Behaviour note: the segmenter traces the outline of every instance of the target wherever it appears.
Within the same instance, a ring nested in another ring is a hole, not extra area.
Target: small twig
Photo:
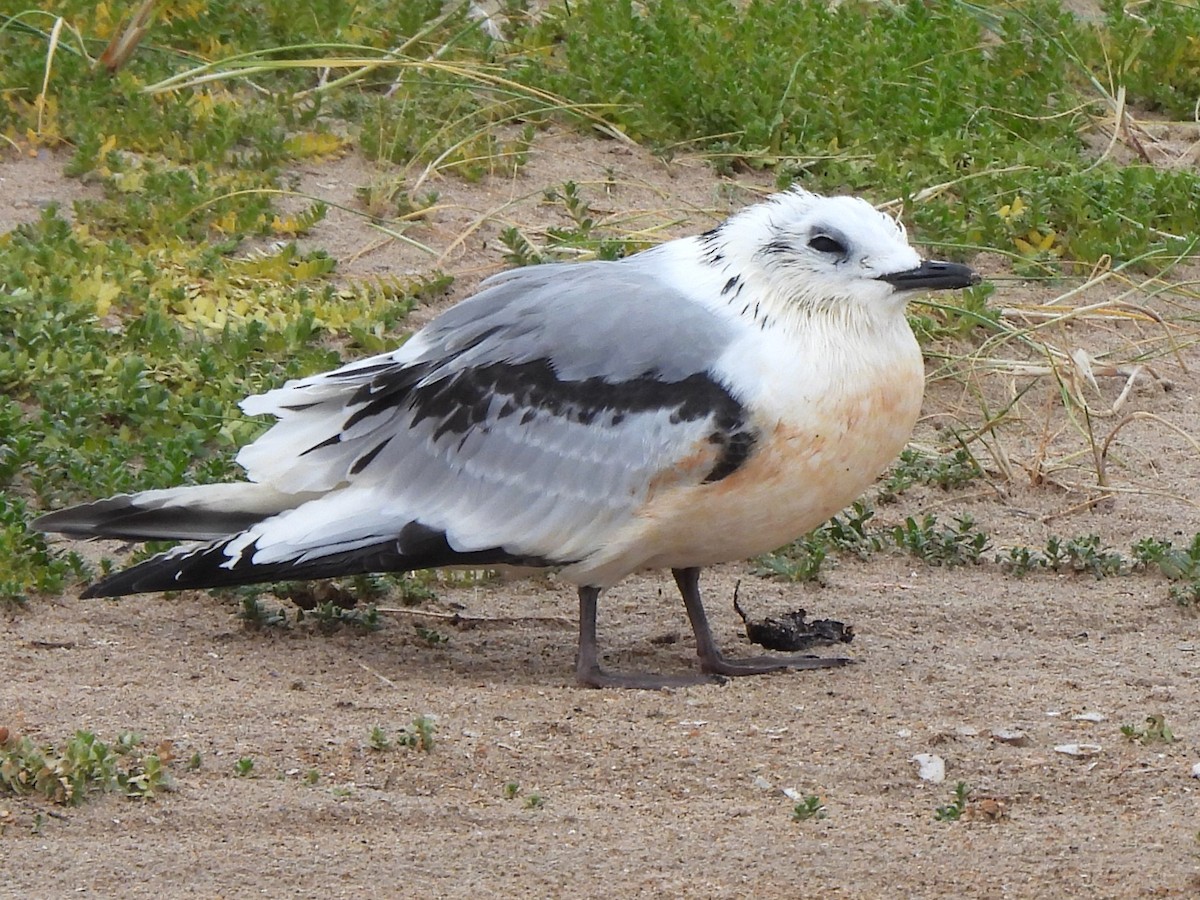
[[[933,511],[950,506],[955,506],[975,500],[987,500],[1004,499],[1004,494],[998,486],[988,481],[987,487],[981,490],[966,492],[955,494],[944,499],[931,501],[924,505],[924,510]]]
[[[48,649],[52,650],[67,649],[74,649],[77,644],[73,641],[68,640],[64,641],[35,640],[29,640],[28,646],[35,649]]]
[[[1099,504],[1113,498],[1113,493],[1106,489],[1106,491],[1096,496],[1087,499],[1080,503],[1056,512],[1049,513],[1041,517],[1039,521],[1044,525],[1056,519],[1069,517],[1079,512],[1089,511]]]
[[[374,675],[383,682],[389,686],[394,688],[398,688],[398,685],[393,681],[369,666],[359,661],[359,666],[369,673]]]
[[[1133,421],[1139,419],[1149,419],[1155,421],[1178,434],[1191,444],[1193,449],[1200,455],[1200,444],[1186,430],[1155,414],[1147,411],[1136,411],[1127,415],[1118,422],[1103,443],[1100,453],[1101,466],[1106,460],[1110,444],[1121,430]]]

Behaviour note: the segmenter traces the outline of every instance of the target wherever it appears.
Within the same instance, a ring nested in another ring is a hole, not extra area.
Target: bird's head
[[[740,212],[703,238],[709,261],[728,261],[730,271],[738,272],[772,297],[773,304],[785,304],[791,312],[826,310],[845,312],[864,311],[869,315],[897,313],[914,292],[963,288],[979,283],[979,275],[962,264],[922,259],[909,243],[903,224],[860,198],[847,196],[825,197],[794,188]]]

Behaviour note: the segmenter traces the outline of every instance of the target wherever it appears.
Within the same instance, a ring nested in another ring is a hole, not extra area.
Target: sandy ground
[[[730,601],[740,579],[742,604],[758,615],[798,608],[855,624],[854,666],[661,692],[590,691],[573,685],[574,591],[546,579],[441,588],[426,609],[484,619],[469,629],[411,615],[388,614],[375,634],[244,628],[229,603],[201,593],[104,601],[43,597],[1,619],[0,725],[59,746],[81,727],[111,741],[124,729],[175,743],[174,790],[142,803],[107,794],[65,810],[34,799],[0,795],[0,897],[102,896],[961,897],[1191,897],[1200,895],[1200,782],[1190,774],[1200,758],[1200,647],[1196,619],[1171,602],[1161,576],[1003,575],[995,564],[942,570],[895,555],[839,559],[821,588],[782,584],[754,577],[745,563],[706,572],[703,585],[716,631],[728,649],[749,649]],[[1035,486],[1038,458],[1066,460],[1071,435],[1026,419],[1003,436],[1014,478],[990,477],[954,494],[917,488],[877,512],[884,524],[933,510],[945,521],[968,512],[1000,547],[1093,532],[1124,553],[1141,536],[1188,540],[1200,527],[1195,485],[1200,461],[1187,440],[1148,419],[1124,427],[1110,454],[1114,484],[1132,489],[1089,509],[1085,470],[1063,466]],[[440,181],[445,209],[415,235],[444,254],[440,266],[457,275],[456,298],[503,263],[495,234],[510,221],[535,230],[558,220],[562,208],[538,203],[542,189],[570,177],[593,187],[609,181],[600,215],[647,209],[645,220],[673,234],[700,229],[749,198],[749,189],[727,190],[703,166],[677,162],[669,169],[635,148],[551,134],[521,176],[473,187]],[[601,633],[612,666],[653,670],[692,666],[692,640],[668,575],[627,578],[603,602]],[[312,240],[342,260],[345,276],[429,269],[431,261],[335,211]],[[0,230],[32,217],[47,199],[71,200],[87,189],[61,177],[61,159],[0,162]],[[1145,410],[1197,435],[1200,354],[1187,349],[1164,369],[1175,389],[1136,385],[1121,413]],[[297,173],[303,189],[343,203],[372,175],[363,162],[349,159]],[[438,722],[433,751],[369,748],[373,726],[393,734],[423,714]],[[918,440],[936,442],[935,427],[962,410],[962,390],[949,381],[933,384]],[[1143,746],[1119,731],[1163,714],[1180,740]],[[960,779],[971,787],[971,804],[960,822],[934,820]],[[797,823],[787,791],[821,798],[827,816]],[[1096,346],[1131,336],[1081,327],[1062,337],[1073,346]],[[945,782],[922,782],[913,756],[925,752],[945,759]],[[1000,306],[1029,301],[1033,290],[1008,277],[994,298]],[[1054,749],[1065,744],[1098,744],[1096,755],[1076,759]],[[1113,403],[1124,381],[1102,378],[1097,402]],[[413,625],[438,628],[450,642],[430,648]],[[1021,379],[999,376],[986,387],[1001,396]],[[250,778],[234,773],[241,756],[255,762]],[[1044,395],[1033,391],[1026,406],[1045,412]],[[197,750],[203,763],[195,772],[183,764]],[[1120,417],[1098,423],[1106,436]]]

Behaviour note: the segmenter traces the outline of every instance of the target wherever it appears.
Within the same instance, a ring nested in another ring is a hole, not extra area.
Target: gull
[[[44,515],[34,527],[73,536],[187,542],[90,586],[84,598],[453,566],[550,568],[579,589],[578,682],[593,687],[661,688],[788,669],[817,669],[844,664],[846,659],[799,655],[727,659],[717,647],[700,598],[700,568],[770,552],[814,528],[854,500],[904,447],[920,412],[924,383],[923,358],[905,316],[906,301],[918,292],[969,287],[980,279],[967,265],[921,259],[900,223],[862,199],[792,189],[745,208],[707,232],[665,243],[620,260],[546,264],[506,271],[485,281],[478,293],[443,312],[398,348],[243,400],[245,414],[275,416],[273,427],[236,455],[248,480],[125,494]],[[596,623],[600,592],[637,570],[671,568],[695,635],[700,671],[674,675],[615,672],[601,666]]]

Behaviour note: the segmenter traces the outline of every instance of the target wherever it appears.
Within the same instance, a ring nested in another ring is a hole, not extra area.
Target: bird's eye
[[[823,234],[818,234],[809,241],[809,247],[819,252],[843,256],[847,253],[846,248],[842,243],[835,239]]]

